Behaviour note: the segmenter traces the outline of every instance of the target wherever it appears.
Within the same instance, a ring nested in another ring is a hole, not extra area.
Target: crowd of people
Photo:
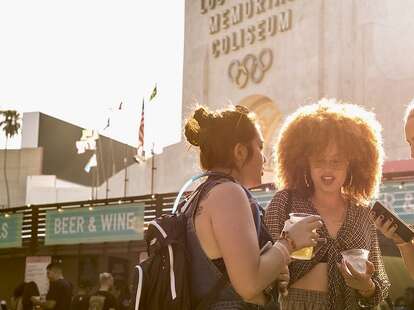
[[[109,273],[104,272],[99,275],[99,281],[98,285],[94,285],[88,281],[80,283],[75,292],[73,286],[69,281],[64,278],[61,264],[57,263],[52,263],[47,266],[47,277],[49,281],[49,288],[45,297],[41,297],[39,291],[37,284],[33,281],[29,282],[24,282],[17,286],[10,301],[10,310],[32,310],[36,309],[43,310],[49,309],[60,310],[126,310],[131,309],[131,297],[128,287],[125,283],[121,282],[115,284],[113,276]]]

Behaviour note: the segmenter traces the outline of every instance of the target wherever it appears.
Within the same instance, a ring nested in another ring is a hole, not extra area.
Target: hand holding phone
[[[375,215],[375,220],[380,216],[384,217],[381,224],[384,225],[388,220],[392,219],[392,225],[397,225],[395,232],[402,240],[406,242],[410,242],[414,237],[414,231],[403,221],[394,212],[383,205],[377,200],[371,209],[371,210]]]

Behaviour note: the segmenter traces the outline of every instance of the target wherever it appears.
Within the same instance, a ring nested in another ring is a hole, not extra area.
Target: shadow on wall
[[[269,97],[261,95],[251,95],[241,100],[238,104],[246,107],[250,110],[255,113],[262,129],[265,144],[264,145],[264,152],[266,157],[265,172],[263,178],[263,182],[272,182],[274,178],[273,176],[274,164],[274,147],[277,137],[277,133],[280,126],[280,122],[282,115],[274,102]]]

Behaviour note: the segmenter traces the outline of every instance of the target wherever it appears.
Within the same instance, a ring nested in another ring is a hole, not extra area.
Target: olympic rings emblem
[[[252,54],[247,54],[241,61],[237,60],[233,60],[230,64],[228,68],[228,75],[232,82],[236,84],[239,89],[244,88],[250,80],[255,83],[261,82],[267,70],[272,66],[273,60],[273,53],[270,48],[266,48],[261,51],[257,57]]]

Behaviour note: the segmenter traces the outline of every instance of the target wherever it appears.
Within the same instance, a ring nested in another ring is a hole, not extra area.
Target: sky
[[[156,149],[180,141],[181,122],[183,49],[184,45],[184,0],[165,1],[157,0],[146,1],[128,0],[115,1],[103,0],[34,0],[0,0],[0,110],[11,109],[21,112],[41,112],[85,128],[96,129],[102,134],[134,146],[138,146],[138,131],[142,100],[146,100],[145,111],[145,148],[149,150],[153,142]],[[159,92],[153,101],[147,102],[156,83]],[[10,148],[19,148],[21,137],[10,142]],[[0,133],[0,148],[4,148],[5,137]],[[110,127],[104,130],[108,117],[111,117]],[[115,111],[122,101],[122,110]]]

